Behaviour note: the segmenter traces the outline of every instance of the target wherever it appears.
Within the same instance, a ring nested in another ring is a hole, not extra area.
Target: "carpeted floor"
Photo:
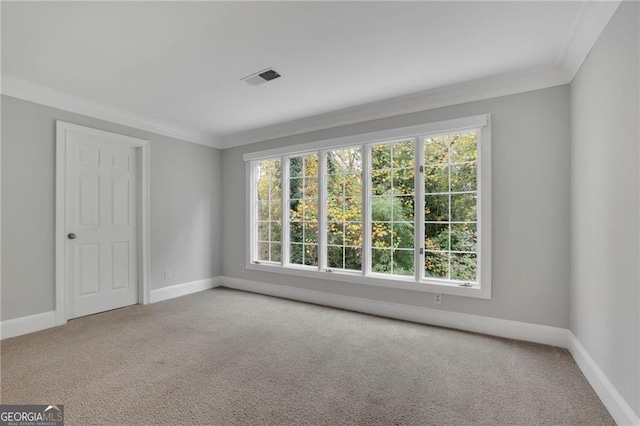
[[[65,404],[66,425],[192,425],[323,424],[398,425],[606,425],[615,424],[567,351],[545,346],[387,319],[221,288],[146,306],[133,306],[71,321],[67,325],[3,341],[1,349],[2,403]]]

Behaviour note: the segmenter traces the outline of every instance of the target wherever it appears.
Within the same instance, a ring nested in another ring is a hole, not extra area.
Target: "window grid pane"
[[[289,175],[288,179],[289,191],[288,203],[289,207],[289,263],[299,265],[318,266],[318,166],[318,155],[315,153],[296,157],[289,158]]]
[[[362,198],[362,148],[358,146],[333,150],[326,153],[326,194],[327,246],[326,251],[328,268],[358,271],[362,271],[362,219],[363,215]]]
[[[414,276],[414,260],[415,252],[414,247],[415,163],[415,144],[414,139],[396,142],[372,145],[371,150],[371,250],[371,272],[393,275]]]
[[[259,261],[309,266],[355,271],[400,276],[415,276],[416,281],[427,278],[478,283],[479,178],[478,131],[461,131],[437,136],[365,144],[354,147],[326,150],[300,155],[270,160],[255,160],[253,170],[254,182],[253,257]],[[424,251],[418,251],[415,241],[423,231]],[[416,202],[424,203],[422,213],[415,217]],[[368,198],[362,199],[364,189]],[[425,155],[417,161],[420,152]]]
[[[257,192],[256,213],[257,217],[256,240],[257,247],[256,254],[256,260],[260,261],[275,262],[281,262],[281,235],[280,231],[281,201],[281,161],[278,159],[260,161],[256,165],[256,178]]]
[[[434,278],[477,282],[477,134],[473,132],[466,132],[428,138],[424,140],[425,207],[424,211],[425,227],[425,253],[424,276]]]

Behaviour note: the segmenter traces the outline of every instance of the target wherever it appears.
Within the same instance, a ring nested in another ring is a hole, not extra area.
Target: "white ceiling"
[[[67,104],[80,105],[148,125],[153,130],[209,145],[223,147],[351,122],[428,106],[423,101],[443,88],[462,87],[456,85],[477,81],[479,86],[505,87],[523,79],[537,78],[544,87],[569,81],[616,7],[588,2],[329,2],[94,2],[3,2],[2,7],[2,55],[3,93],[19,92],[63,99]],[[253,88],[240,81],[241,77],[272,66],[284,77]],[[398,107],[382,109],[374,114],[376,105]],[[366,103],[369,116],[357,108]],[[398,104],[410,100],[411,107]]]

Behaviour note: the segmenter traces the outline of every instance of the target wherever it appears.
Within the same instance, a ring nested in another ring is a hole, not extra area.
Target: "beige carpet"
[[[539,345],[387,319],[227,289],[217,289],[147,306],[134,306],[71,321],[66,326],[2,341],[1,353],[2,403],[64,403],[67,425],[193,425],[322,424],[399,425],[610,425],[613,421],[566,350]]]

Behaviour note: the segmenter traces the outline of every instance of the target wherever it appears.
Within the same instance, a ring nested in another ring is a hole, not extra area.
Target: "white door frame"
[[[138,239],[137,244],[138,258],[138,304],[150,304],[150,290],[149,286],[150,268],[150,250],[149,205],[150,193],[149,182],[150,145],[148,140],[141,139],[100,130],[56,120],[56,225],[55,238],[56,242],[55,253],[55,297],[56,325],[66,324],[68,317],[66,263],[66,174],[67,168],[66,159],[67,137],[68,132],[78,133],[103,139],[114,140],[120,143],[136,148],[138,168],[137,172],[138,176],[137,183],[139,190],[137,209],[138,225],[137,229]]]

